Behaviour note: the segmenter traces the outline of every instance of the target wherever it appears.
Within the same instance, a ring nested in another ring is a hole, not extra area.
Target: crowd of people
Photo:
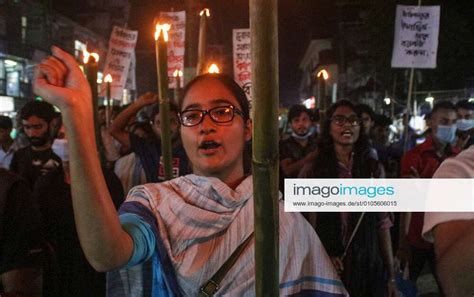
[[[193,296],[200,294],[238,296],[253,296],[255,289],[253,190],[249,158],[252,138],[252,124],[247,96],[232,79],[222,74],[199,75],[185,86],[178,101],[170,106],[173,180],[165,181],[162,161],[160,112],[155,93],[145,93],[135,101],[112,114],[110,123],[106,123],[102,108],[100,140],[105,160],[100,160],[94,133],[93,110],[90,88],[73,57],[60,49],[53,47],[51,56],[37,66],[33,90],[45,101],[30,101],[19,110],[17,127],[21,133],[12,139],[13,120],[0,115],[0,292],[10,296]],[[463,296],[474,292],[470,281],[473,274],[472,263],[456,257],[461,254],[474,257],[473,213],[454,214],[322,212],[318,213],[286,213],[283,209],[283,196],[279,198],[280,296],[321,296],[390,297],[398,295],[398,275],[401,270],[409,271],[409,279],[415,285],[426,263],[439,286],[440,296]],[[283,178],[391,178],[474,177],[474,103],[464,100],[455,103],[439,101],[425,118],[428,129],[421,134],[409,133],[409,140],[391,135],[393,120],[383,114],[376,114],[370,106],[341,99],[320,114],[301,105],[293,105],[288,112],[289,134],[283,133],[280,142],[280,189],[283,193]],[[235,250],[241,250],[235,263],[217,278],[216,272],[227,265]]]

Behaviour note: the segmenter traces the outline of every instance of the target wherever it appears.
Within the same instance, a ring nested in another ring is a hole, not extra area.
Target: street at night
[[[269,0],[100,0],[0,0],[0,297],[62,296],[158,297],[177,296],[454,297],[474,296],[474,40],[473,1],[415,0],[313,0],[309,1]]]

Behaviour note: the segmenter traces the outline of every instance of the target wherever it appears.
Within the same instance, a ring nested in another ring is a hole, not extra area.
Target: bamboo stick
[[[157,25],[155,35],[155,48],[157,68],[158,98],[159,102],[160,114],[161,144],[162,151],[161,153],[165,177],[165,180],[169,180],[173,178],[172,173],[172,157],[170,125],[170,119],[169,115],[170,111],[168,93],[167,50],[168,32],[170,27],[167,23],[162,25]]]
[[[198,55],[198,60],[196,72],[197,75],[203,74],[205,70],[206,56],[207,31],[207,18],[210,16],[209,9],[205,8],[200,13],[200,23],[199,32]]]
[[[97,84],[98,62],[98,55],[91,55],[87,52],[87,58],[84,59],[84,71],[91,89],[92,97],[94,126],[95,134],[97,149],[101,163],[104,166],[106,163],[104,146],[102,140],[100,127],[99,123],[98,106],[98,89]]]
[[[277,0],[250,0],[251,53],[252,57],[252,86],[254,115],[253,138],[253,171],[255,222],[255,254],[256,276],[256,296],[279,296],[279,232],[278,183],[278,65]]]

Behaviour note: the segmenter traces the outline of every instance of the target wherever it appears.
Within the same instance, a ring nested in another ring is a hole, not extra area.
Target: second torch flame
[[[164,41],[167,42],[169,37],[168,34],[169,29],[170,31],[171,25],[166,23],[164,24],[156,24],[155,39],[157,41],[161,34],[162,31],[163,33]]]
[[[210,17],[210,10],[207,8],[203,8],[205,9],[201,10],[200,14],[198,15],[203,16],[204,13],[207,17]]]
[[[96,53],[91,53],[86,50],[88,49],[84,49],[83,52],[83,60],[84,64],[87,64],[89,61],[90,56],[91,56],[96,60],[94,61],[99,62],[99,55]]]
[[[104,82],[109,83],[107,82],[112,82],[113,80],[112,81],[112,76],[109,74],[107,74],[104,79]]]
[[[211,64],[208,69],[208,73],[214,74],[219,73],[220,73],[220,71],[219,67],[215,64]]]

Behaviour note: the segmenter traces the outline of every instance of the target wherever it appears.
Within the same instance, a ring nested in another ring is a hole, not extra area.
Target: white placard
[[[248,98],[251,102],[251,56],[250,33],[250,29],[233,29],[233,57],[234,79],[243,89],[247,95]]]
[[[440,6],[411,6],[397,5],[396,20],[395,25],[394,45],[391,66],[397,68],[436,68],[436,63],[438,43],[440,12]]]
[[[168,23],[171,25],[168,45],[167,49],[168,63],[168,68],[169,88],[176,88],[176,82],[173,76],[175,70],[184,71],[185,38],[186,15],[185,11],[180,11],[176,12],[160,12],[160,21]],[[183,86],[183,77],[181,77],[181,86]]]
[[[114,26],[109,42],[109,44],[104,71],[104,78],[107,74],[111,75],[113,80],[111,84],[111,97],[115,100],[122,100],[124,87],[126,82],[129,71],[129,69],[136,44],[138,35],[137,31],[128,30],[117,26]],[[106,90],[106,83],[102,83],[101,86],[100,96],[105,96]]]

